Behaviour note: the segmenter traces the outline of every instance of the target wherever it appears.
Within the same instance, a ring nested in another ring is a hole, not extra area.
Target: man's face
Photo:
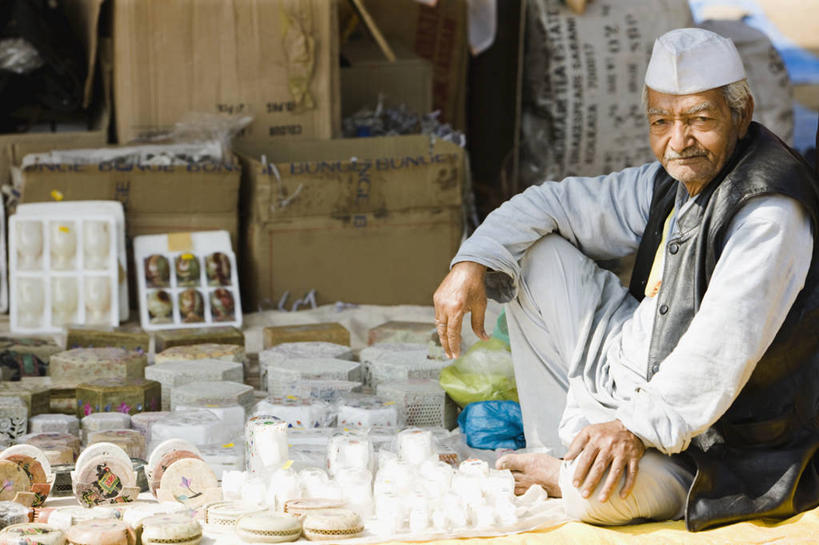
[[[685,185],[690,195],[698,194],[716,175],[725,164],[735,148],[740,132],[739,125],[732,120],[731,111],[721,91],[716,89],[690,95],[674,95],[662,93],[649,88],[647,94],[650,144],[654,154],[671,176]]]

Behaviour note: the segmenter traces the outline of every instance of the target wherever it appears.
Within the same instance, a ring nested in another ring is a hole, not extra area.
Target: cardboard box
[[[462,195],[465,175],[464,151],[454,144],[418,135],[391,137],[335,140],[323,142],[287,143],[260,149],[245,148],[239,153],[246,166],[242,190],[242,215],[245,221],[242,286],[247,308],[255,308],[262,300],[278,301],[286,291],[296,298],[315,288],[319,304],[340,301],[375,304],[430,304],[433,292],[447,272],[449,262],[458,249],[463,233]],[[260,162],[262,154],[273,165]]]
[[[416,55],[409,49],[402,47],[395,48],[397,58],[395,62],[388,62],[379,48],[370,40],[356,40],[345,43],[342,48],[342,58],[350,64],[341,68],[341,104],[342,118],[346,118],[366,107],[372,109],[378,104],[379,95],[383,95],[383,106],[398,106],[404,104],[411,110],[422,115],[433,111],[432,94],[433,65]]]
[[[412,50],[419,56],[433,64],[433,108],[441,110],[441,120],[451,124],[458,130],[466,129],[466,84],[469,55],[468,50],[468,23],[467,0],[437,0],[432,7],[417,0],[367,0],[366,7],[377,25],[393,48],[403,46]],[[351,11],[345,11],[341,18],[343,28],[346,16]]]
[[[255,119],[240,137],[252,141],[330,138],[340,132],[340,115],[338,85],[338,24],[335,0],[118,0],[113,8],[114,64],[114,90],[118,142],[123,143],[165,131],[191,112],[252,115]]]
[[[0,185],[5,185],[11,182],[11,167],[19,163],[25,154],[80,147],[98,147],[106,145],[110,118],[110,99],[111,59],[106,57],[106,47],[100,48],[101,57],[100,62],[101,75],[97,73],[98,45],[98,25],[101,8],[104,0],[66,0],[61,3],[71,26],[72,32],[79,37],[86,47],[88,67],[85,85],[84,105],[88,110],[90,122],[87,131],[77,131],[46,133],[36,132],[13,134],[0,134]],[[95,81],[100,84],[95,86]]]

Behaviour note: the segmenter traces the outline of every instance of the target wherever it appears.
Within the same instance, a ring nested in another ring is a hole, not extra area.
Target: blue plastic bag
[[[514,401],[483,401],[468,404],[460,414],[458,418],[458,423],[468,445],[473,448],[494,450],[499,448],[514,449],[524,448],[526,444],[524,435],[520,405]]]

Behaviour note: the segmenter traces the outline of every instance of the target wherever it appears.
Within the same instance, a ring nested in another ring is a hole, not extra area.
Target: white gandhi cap
[[[707,30],[696,28],[684,28],[670,31],[658,38],[655,42],[645,77],[645,85],[654,90],[667,94],[680,95],[697,93],[723,86],[747,78],[742,61],[733,42],[729,39]]]

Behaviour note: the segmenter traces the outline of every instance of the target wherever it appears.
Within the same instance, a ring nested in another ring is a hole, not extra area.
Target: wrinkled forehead
[[[670,115],[674,116],[685,115],[693,115],[706,112],[716,115],[729,112],[723,93],[718,88],[698,93],[679,95],[661,93],[648,87],[646,105],[648,115]]]

